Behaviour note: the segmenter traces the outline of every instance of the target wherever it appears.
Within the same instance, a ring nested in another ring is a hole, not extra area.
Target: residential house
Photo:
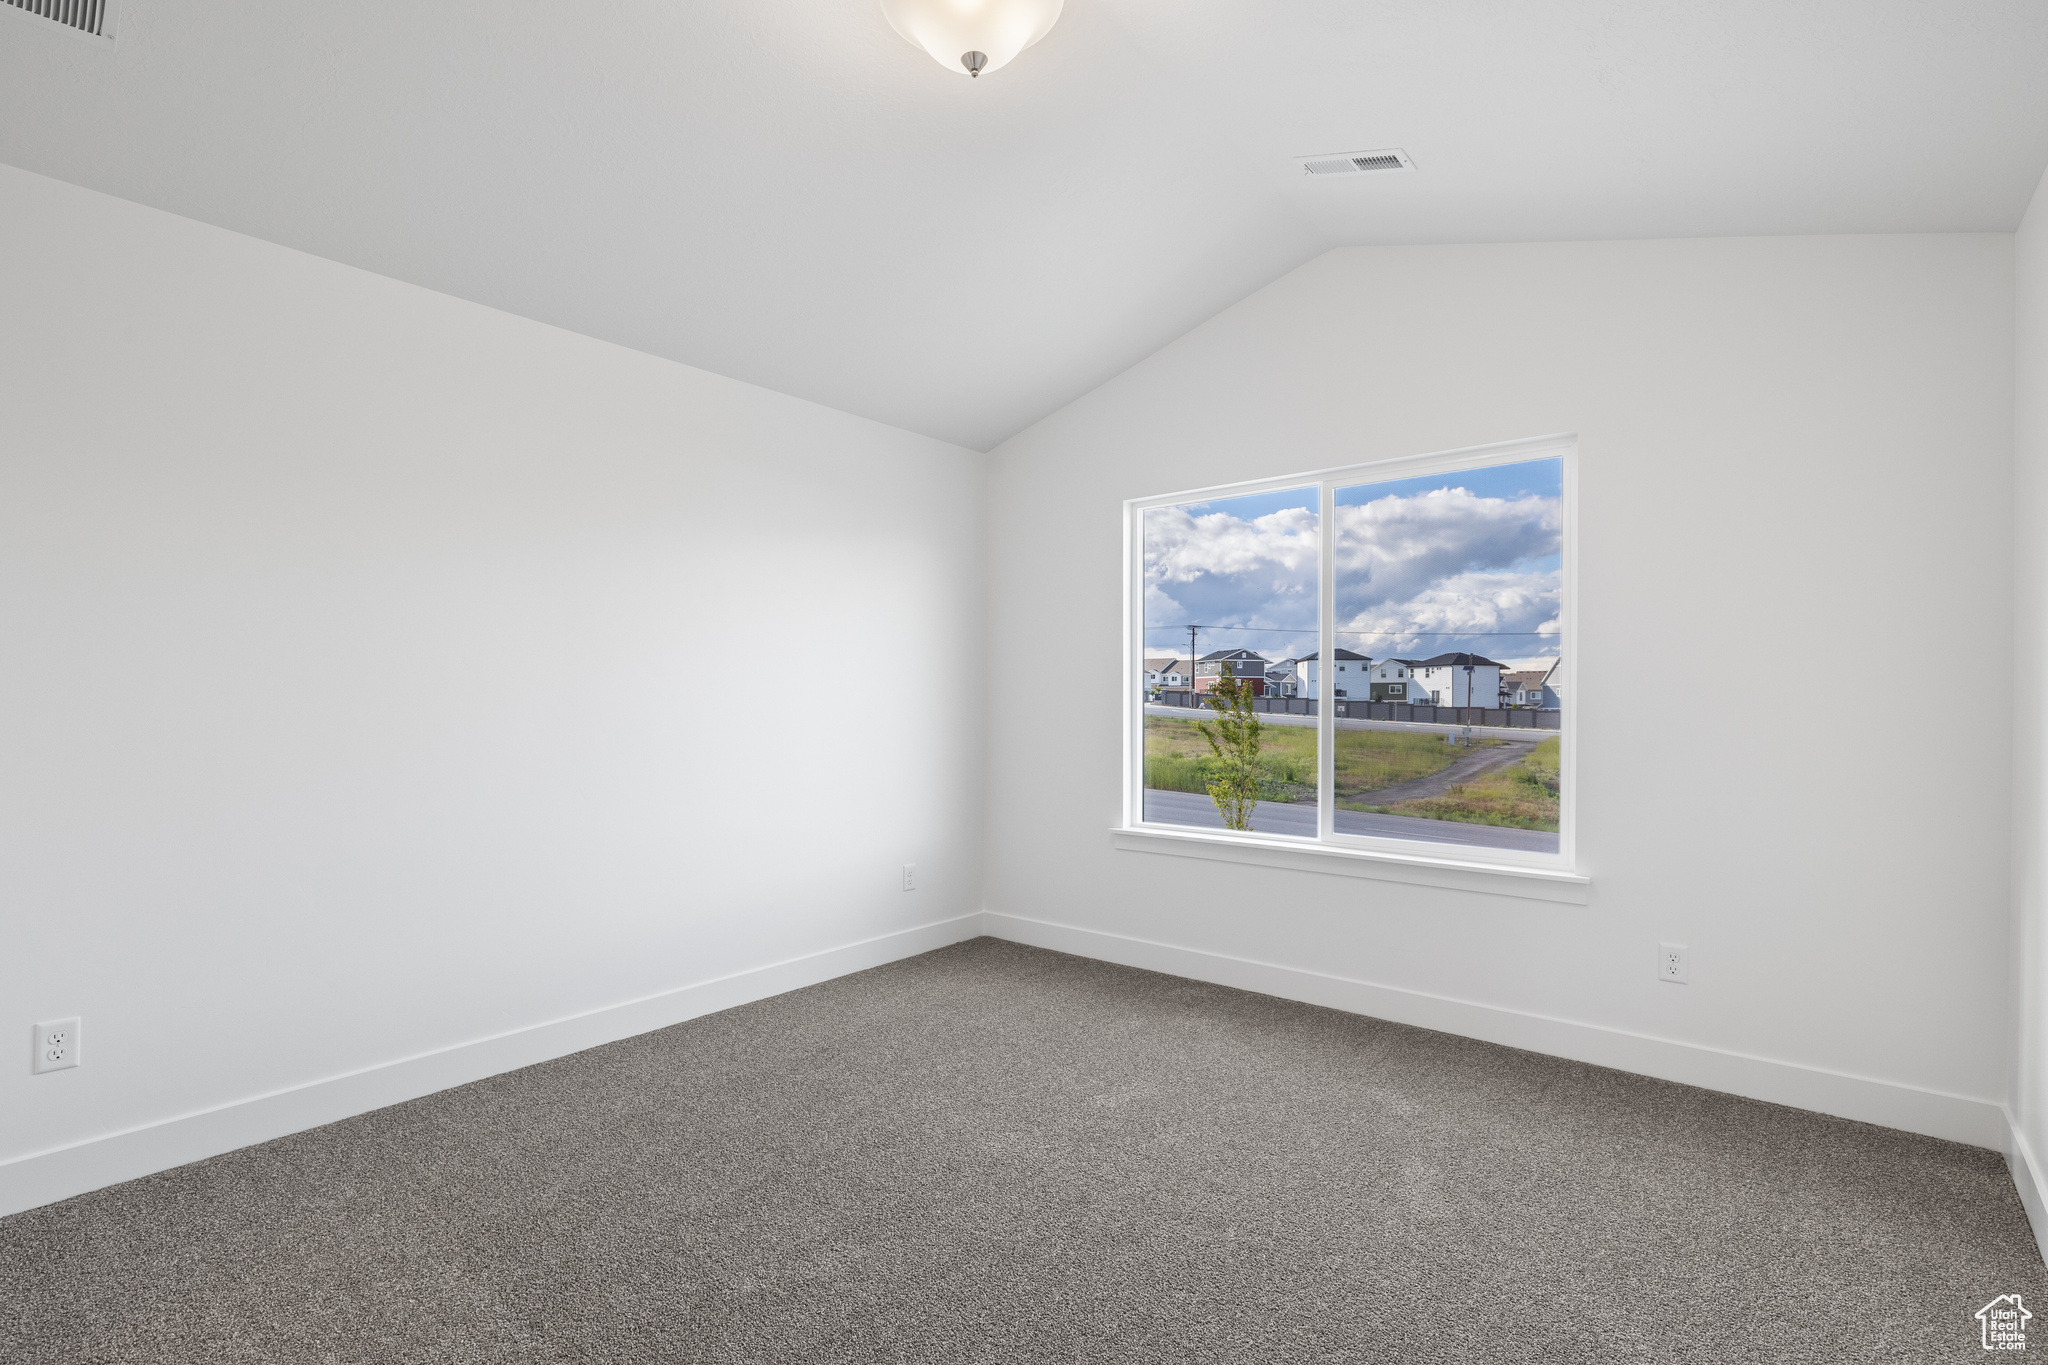
[[[1414,663],[1409,670],[1414,684],[1408,690],[1411,703],[1447,706],[1498,706],[1502,664],[1472,653],[1445,653]]]
[[[1194,665],[1194,686],[1198,694],[1212,691],[1222,677],[1232,676],[1250,685],[1255,695],[1264,696],[1266,689],[1266,673],[1271,661],[1248,649],[1216,651],[1206,655]]]
[[[1553,661],[1548,668],[1507,672],[1502,675],[1500,694],[1500,706],[1559,709],[1560,703],[1551,685],[1551,677],[1558,667],[1558,661]]]
[[[1332,695],[1337,698],[1364,695],[1364,677],[1371,664],[1370,657],[1341,648],[1333,650]],[[1301,680],[1300,695],[1317,699],[1321,694],[1319,650],[1294,661]]]
[[[1411,702],[1411,690],[1416,661],[1409,659],[1392,658],[1381,661],[1369,671],[1369,700],[1405,703]]]
[[[1146,658],[1144,665],[1144,688],[1148,691],[1161,687],[1186,687],[1192,674],[1191,666],[1188,661],[1171,657]]]
[[[1562,709],[1562,694],[1568,684],[1563,660],[1561,656],[1551,667],[1546,676],[1544,686],[1544,707],[1552,709]]]

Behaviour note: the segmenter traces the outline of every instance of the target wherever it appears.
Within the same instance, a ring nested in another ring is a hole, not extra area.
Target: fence
[[[1334,705],[1337,718],[1384,720],[1437,725],[1464,725],[1555,730],[1561,729],[1561,711],[1526,708],[1454,707],[1339,699]],[[1318,714],[1318,701],[1312,698],[1265,696],[1254,699],[1255,711],[1313,716]],[[1160,689],[1158,697],[1163,705],[1187,708],[1203,705],[1201,697],[1185,687]]]

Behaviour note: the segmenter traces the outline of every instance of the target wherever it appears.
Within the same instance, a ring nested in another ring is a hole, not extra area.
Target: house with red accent
[[[1194,686],[1197,694],[1210,693],[1225,676],[1233,677],[1252,687],[1254,695],[1265,696],[1267,684],[1266,674],[1271,662],[1252,650],[1240,649],[1217,651],[1203,656],[1194,666]]]

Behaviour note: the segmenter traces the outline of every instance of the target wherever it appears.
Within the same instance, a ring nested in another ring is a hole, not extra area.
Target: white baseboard
[[[2048,1183],[2044,1183],[2041,1172],[2016,1116],[2007,1108],[2002,1112],[2007,1125],[2008,1139],[2004,1148],[2009,1169],[2035,1238],[2037,1249],[2048,1264]]]
[[[0,1162],[0,1217],[613,1041],[942,947],[982,933],[982,915],[970,913],[516,1030]]]
[[[1871,1078],[1377,984],[1330,974],[991,911],[984,913],[985,933],[1025,944],[1290,999],[1733,1094],[2002,1151],[2010,1151],[2011,1129],[2002,1104]]]
[[[982,912],[915,927],[576,1015],[0,1162],[0,1217],[40,1205],[959,942],[982,933],[1058,951],[1244,989],[2003,1151],[2039,1244],[2048,1255],[2048,1184],[2012,1114],[1996,1103],[1200,950],[997,912]]]

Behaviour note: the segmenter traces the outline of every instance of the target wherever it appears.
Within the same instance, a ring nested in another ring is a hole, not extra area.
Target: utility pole
[[[1188,627],[1190,634],[1190,666],[1188,678],[1188,684],[1191,709],[1198,704],[1195,688],[1195,679],[1196,636],[1199,626],[1192,624]]]

